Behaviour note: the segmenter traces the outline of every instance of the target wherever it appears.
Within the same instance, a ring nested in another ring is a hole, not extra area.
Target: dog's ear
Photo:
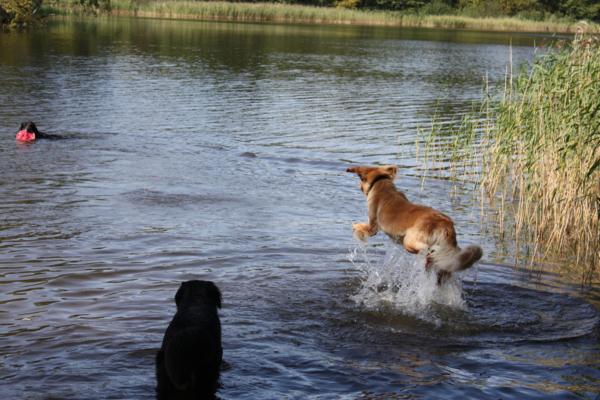
[[[28,132],[32,132],[38,134],[39,134],[39,132],[35,123],[31,121],[30,121],[26,123],[26,128]]]
[[[222,296],[220,291],[216,285],[212,282],[208,281],[207,284],[206,289],[208,293],[209,298],[214,301],[217,308],[221,308],[222,304]]]
[[[398,169],[399,168],[395,165],[390,165],[385,167],[386,172],[390,175],[393,180],[396,176]]]
[[[185,290],[184,282],[182,282],[179,288],[176,293],[175,298],[176,307],[177,306],[179,306]]]
[[[355,166],[347,168],[346,172],[355,173],[358,175],[361,180],[363,180],[365,177],[367,172],[365,167]]]

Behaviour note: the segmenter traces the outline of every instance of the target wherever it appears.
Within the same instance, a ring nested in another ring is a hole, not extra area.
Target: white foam
[[[393,244],[386,244],[386,252],[382,259],[376,260],[378,256],[369,254],[365,245],[360,245],[350,250],[349,257],[350,262],[361,272],[361,282],[357,293],[350,297],[356,303],[370,310],[378,310],[391,307],[396,310],[430,322],[440,323],[439,319],[434,314],[432,307],[441,305],[455,309],[466,310],[466,304],[462,296],[462,284],[456,273],[441,286],[437,286],[437,278],[435,273],[424,268],[425,262],[424,256],[410,254],[400,247]]]

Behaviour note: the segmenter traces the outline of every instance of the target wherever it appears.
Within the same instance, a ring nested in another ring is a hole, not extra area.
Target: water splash
[[[361,273],[361,282],[357,293],[350,297],[356,303],[370,310],[379,310],[390,307],[401,312],[430,322],[441,323],[434,310],[441,307],[463,310],[467,307],[462,295],[462,284],[455,274],[441,286],[437,286],[437,278],[435,273],[424,268],[425,262],[424,255],[411,255],[398,246],[391,244],[386,244],[386,252],[382,260],[374,260],[374,256],[368,254],[366,246],[360,245],[350,250],[349,260]]]

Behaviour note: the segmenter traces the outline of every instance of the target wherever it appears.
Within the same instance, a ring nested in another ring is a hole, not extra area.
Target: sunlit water
[[[600,389],[597,288],[582,291],[550,275],[535,276],[510,268],[511,252],[482,227],[468,185],[453,191],[445,179],[420,180],[422,166],[416,159],[416,130],[433,119],[453,120],[479,100],[486,75],[493,87],[501,86],[510,56],[516,64],[532,59],[539,36],[345,27],[281,26],[125,19],[93,22],[52,22],[45,31],[0,36],[0,399],[151,399],[154,395],[154,357],[175,307],[173,297],[181,280],[210,278],[221,288],[224,356],[227,362],[219,395],[224,399],[593,398]],[[397,184],[412,199],[435,207],[454,217],[461,244],[480,243],[485,253],[482,263],[438,289],[418,258],[404,253],[380,233],[366,246],[354,242],[350,224],[366,219],[366,206],[355,177],[344,172],[349,164],[396,163],[402,167]],[[66,139],[19,146],[13,139],[19,122],[33,118],[42,130],[63,135]]]

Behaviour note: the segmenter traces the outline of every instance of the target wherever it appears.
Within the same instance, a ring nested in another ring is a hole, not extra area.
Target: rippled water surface
[[[468,185],[453,192],[445,179],[419,179],[421,166],[415,158],[416,129],[435,119],[455,119],[479,98],[486,75],[493,87],[501,86],[510,56],[515,64],[531,60],[542,36],[344,27],[282,26],[123,19],[80,22],[54,21],[42,32],[0,35],[0,397],[4,399],[151,399],[154,395],[154,357],[175,307],[173,297],[181,280],[213,279],[223,291],[224,356],[229,366],[222,373],[221,399],[461,399],[594,398],[600,390],[599,293],[594,287],[583,292],[549,275],[532,277],[509,267],[512,255],[481,228],[478,206],[472,204]],[[437,207],[455,218],[460,243],[480,243],[486,252],[481,264],[441,290],[433,285],[417,259],[396,248],[380,233],[364,248],[352,239],[351,223],[366,219],[366,205],[355,178],[343,171],[350,164],[397,163],[402,171],[397,183],[411,199]],[[28,119],[65,139],[19,146],[13,138],[19,123]]]

